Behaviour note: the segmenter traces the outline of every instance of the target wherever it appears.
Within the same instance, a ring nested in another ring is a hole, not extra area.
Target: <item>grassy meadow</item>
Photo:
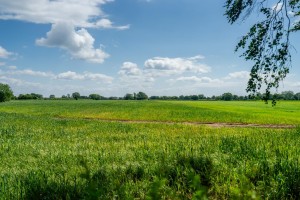
[[[0,199],[198,199],[300,199],[300,128],[286,129],[276,129],[252,127],[225,127],[215,128],[204,125],[185,124],[180,122],[263,124],[282,124],[299,126],[300,122],[300,102],[279,101],[276,107],[259,102],[219,102],[147,101],[96,101],[88,100],[42,101],[13,101],[0,104]]]

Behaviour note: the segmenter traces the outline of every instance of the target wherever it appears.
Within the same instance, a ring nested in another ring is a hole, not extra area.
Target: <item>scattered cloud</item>
[[[152,58],[145,61],[143,68],[139,68],[137,64],[132,62],[124,62],[121,67],[119,72],[120,78],[119,80],[123,88],[124,87],[133,88],[133,87],[146,88],[151,88],[153,85],[167,82],[169,81],[161,78],[162,77],[169,76],[173,75],[174,76],[181,74],[189,73],[191,72],[200,74],[210,72],[210,67],[201,63],[205,56],[199,55],[187,58],[178,57],[180,58],[156,57]],[[180,78],[171,80],[174,83],[180,81],[187,81],[190,77],[182,77],[182,79],[180,80]],[[206,78],[202,78],[202,81],[205,81]],[[195,78],[197,77],[192,77],[191,78]]]
[[[14,20],[18,20],[31,22],[41,24],[49,24],[66,23],[74,25],[76,27],[83,27],[88,28],[101,26],[101,18],[106,17],[105,13],[101,10],[101,6],[109,2],[111,2],[114,0],[86,0],[82,1],[78,0],[42,0],[38,1],[34,0],[16,0],[10,1],[4,0],[0,0],[0,19],[7,20],[9,19]],[[102,27],[103,28],[116,28],[111,25],[111,26]]]
[[[24,74],[25,76],[40,77],[47,78],[53,80],[78,80],[87,81],[85,80],[98,81],[108,83],[112,82],[114,78],[103,74],[87,72],[79,73],[71,71],[64,72],[57,74],[55,74],[51,72],[35,71],[30,69],[26,69],[22,70],[13,70],[1,71],[2,77],[5,76],[6,78],[10,78],[14,81],[14,76],[17,76],[21,75],[24,79]],[[13,67],[15,66],[10,66]]]
[[[29,86],[33,86],[35,87],[40,85],[41,84],[37,83],[30,82],[23,80],[10,77],[5,76],[1,76],[0,74],[0,80],[4,82],[4,83],[11,84],[15,86],[23,87],[26,86],[24,87]]]
[[[86,28],[94,28],[113,29],[124,30],[129,28],[129,25],[120,26],[116,26],[101,9],[102,5],[114,1],[112,0],[44,0],[37,1],[35,0],[16,0],[10,1],[4,0],[0,0],[0,20],[17,20],[40,24],[52,24],[52,27],[45,38],[36,39],[36,44],[41,46],[62,48],[68,51],[73,58],[85,60],[92,63],[103,63],[105,59],[110,56],[100,48],[95,48],[94,43],[95,39],[90,35]],[[9,57],[10,53],[0,46],[0,58],[4,58]]]
[[[138,76],[142,75],[142,71],[139,69],[137,64],[136,63],[128,62],[124,62],[122,66],[121,67],[120,71],[118,73],[119,75],[124,76]]]
[[[6,72],[6,74],[13,75],[27,75],[31,76],[46,77],[51,77],[55,76],[50,72],[48,72],[34,71],[29,69],[19,70],[14,70],[17,69],[16,66],[10,66],[9,68],[13,70],[14,71],[10,71]]]
[[[12,53],[8,51],[4,48],[1,46],[0,47],[0,58],[7,58],[13,54],[14,53]]]
[[[300,82],[296,82],[292,84],[293,87],[297,87],[300,88]]]
[[[144,70],[139,68],[137,64],[136,63],[128,62],[124,62],[121,67],[118,73],[119,75],[119,79],[116,83],[115,87],[119,89],[121,88],[122,91],[126,91],[128,92],[134,90],[138,90],[143,91],[147,88],[150,88],[153,84],[155,80],[153,77]]]
[[[47,34],[47,38],[41,38],[36,40],[36,44],[41,46],[54,47],[58,47],[62,49],[66,50],[70,53],[73,58],[85,60],[94,63],[103,63],[105,59],[110,56],[100,48],[95,48],[94,43],[95,39],[90,35],[86,29],[82,28],[76,31],[74,25],[63,23],[53,24],[51,30]]]
[[[102,74],[86,72],[82,73],[84,74],[75,73],[77,72],[68,71],[66,72],[61,73],[56,76],[56,79],[75,80],[84,80],[101,81],[107,83],[111,83],[113,80],[113,78],[109,76]]]
[[[66,72],[64,72],[57,75],[56,78],[59,79],[75,80],[84,80],[85,78],[84,76],[76,73],[77,72],[68,71]]]
[[[277,3],[271,7],[273,8],[272,9],[278,12],[278,11],[282,10],[283,6],[283,3]]]
[[[178,81],[188,81],[197,82],[201,82],[202,80],[202,78],[194,76],[189,76],[191,77],[180,77],[175,80]]]
[[[81,73],[69,71],[56,74],[51,72],[34,71],[29,69],[19,70],[0,70],[0,82],[5,83],[10,85],[16,95],[25,93],[29,93],[33,92],[42,94],[46,96],[50,94],[61,95],[67,92],[71,92],[78,91],[83,94],[87,94],[94,93],[97,91],[101,91],[100,95],[108,91],[113,82],[114,78],[103,74],[98,73],[86,72]]]
[[[248,80],[250,76],[250,73],[247,71],[241,71],[237,72],[229,73],[229,75],[224,78],[228,80],[233,79],[246,79]]]
[[[25,93],[36,92],[46,95],[44,96],[51,94],[60,95],[76,91],[86,95],[97,92],[100,94],[109,96],[114,95],[118,96],[137,91],[143,91],[150,95],[185,95],[203,93],[206,95],[212,95],[221,94],[227,91],[237,94],[245,94],[246,79],[235,78],[227,79],[228,75],[222,78],[216,78],[205,76],[204,77],[198,76],[172,76],[172,79],[158,78],[154,81],[154,78],[149,76],[134,63],[126,62],[122,65],[121,69],[128,69],[130,73],[119,73],[120,77],[116,80],[112,77],[103,74],[87,72],[80,73],[72,71],[68,71],[57,74],[52,74],[52,77],[45,77],[45,72],[25,70],[16,70],[18,73],[0,73],[0,82],[2,82],[10,84],[16,93]],[[284,90],[296,90],[300,88],[300,82],[289,82]],[[141,71],[137,73],[131,72],[131,70],[137,68]],[[18,76],[16,75],[25,74],[32,77]],[[34,79],[34,77],[42,77],[43,82],[39,79]]]
[[[145,64],[145,69],[150,70],[156,70],[160,71],[160,73],[168,75],[175,74],[181,74],[185,72],[203,73],[207,73],[210,71],[210,67],[205,64],[201,63],[200,61],[204,59],[204,57],[199,55],[200,56],[196,56],[188,58],[183,58],[179,57],[175,58],[161,57],[156,57],[146,60],[144,66]]]
[[[222,81],[218,79],[213,79],[209,77],[201,77],[191,76],[187,77],[183,76],[184,77],[180,77],[174,80],[179,81],[190,82],[201,83],[222,83]]]
[[[5,65],[7,64],[3,62],[0,62],[0,67],[5,68],[3,69],[16,70],[17,68],[17,67],[13,65],[9,66]]]
[[[130,28],[130,25],[120,26],[114,26],[112,22],[108,19],[100,19],[100,20],[96,22],[96,27],[101,28],[108,29],[112,29],[125,30]]]
[[[18,68],[15,66],[8,66],[7,68],[11,70],[16,70]]]
[[[93,73],[85,72],[84,75],[86,78],[86,80],[94,80],[92,81],[96,80],[107,83],[113,83],[111,82],[115,79],[114,78],[106,75],[97,73]]]
[[[143,68],[140,68],[137,63],[129,62],[124,62],[121,67],[118,73],[120,77],[116,83],[117,88],[123,88],[120,90],[130,92],[133,88],[134,90],[149,91],[157,91],[161,87],[166,87],[169,82],[170,85],[175,84],[169,87],[179,87],[174,85],[177,83],[190,80],[194,78],[194,81],[200,81],[195,77],[181,77],[173,78],[181,74],[197,73],[198,74],[206,73],[210,71],[210,67],[202,63],[204,58],[205,57],[201,55],[186,58],[182,57],[175,58],[161,57],[156,57],[149,59],[144,62]],[[204,77],[200,79],[204,82],[208,82],[213,80],[207,80],[208,78]],[[173,80],[168,80],[162,77],[171,76],[172,74]]]
[[[232,88],[232,90],[235,88],[241,88],[237,86],[245,85],[244,89],[246,86],[246,80],[247,82],[249,76],[249,72],[245,71],[242,71],[238,72],[233,72],[228,74],[227,76],[219,78],[215,78],[204,76],[205,77],[197,76],[181,76],[176,78],[172,78],[167,81],[171,86],[175,87],[177,86],[181,88],[186,88],[189,90],[194,89],[192,90],[197,90],[197,88],[220,88],[217,90],[221,90],[221,88]],[[181,89],[184,90],[186,89]]]

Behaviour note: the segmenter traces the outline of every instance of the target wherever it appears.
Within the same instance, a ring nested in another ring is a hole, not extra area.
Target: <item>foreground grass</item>
[[[174,124],[126,124],[115,122],[106,122],[95,120],[81,120],[88,115],[102,117],[105,111],[111,112],[113,117],[117,117],[118,107],[120,111],[120,117],[125,117],[124,111],[128,112],[127,119],[135,118],[135,108],[151,119],[162,110],[162,114],[157,119],[162,120],[171,112],[176,113],[192,111],[191,117],[183,114],[183,120],[200,120],[196,114],[203,111],[196,111],[197,106],[201,110],[203,106],[195,103],[170,102],[163,106],[164,102],[144,102],[136,104],[135,102],[105,102],[100,104],[92,101],[82,102],[45,102],[40,103],[26,102],[16,102],[1,105],[0,120],[0,199],[194,199],[199,199],[207,197],[211,199],[300,199],[300,170],[299,159],[300,130],[278,130],[251,128],[211,128],[203,126],[197,126]],[[248,116],[246,111],[252,104],[230,111],[223,108],[217,108],[222,104],[213,104],[209,109],[211,113],[207,117],[219,114],[225,119],[225,113],[242,113]],[[288,111],[279,106],[275,112],[283,113]],[[289,105],[289,109],[296,111],[300,108]],[[233,108],[234,104],[224,104],[224,107]],[[56,116],[67,116],[68,118],[60,119]],[[180,120],[175,117],[168,120]],[[138,119],[145,116],[140,114]],[[274,120],[285,119],[281,117]],[[299,119],[294,119],[294,124]],[[271,115],[271,111],[266,112]]]

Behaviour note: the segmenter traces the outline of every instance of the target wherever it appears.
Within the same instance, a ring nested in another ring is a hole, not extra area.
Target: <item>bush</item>
[[[136,99],[139,100],[147,100],[148,98],[148,97],[144,92],[140,92],[136,94]]]

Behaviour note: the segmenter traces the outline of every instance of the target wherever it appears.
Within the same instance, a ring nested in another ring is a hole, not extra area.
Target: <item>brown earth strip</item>
[[[261,128],[280,129],[292,129],[298,127],[294,125],[282,124],[256,124],[236,123],[229,123],[209,122],[182,122],[162,121],[157,121],[137,120],[130,120],[114,119],[110,119],[90,118],[80,118],[78,119],[89,120],[94,120],[106,122],[111,122],[130,123],[135,123],[154,124],[176,124],[195,125],[204,125],[210,127],[217,128],[226,127],[239,128],[237,127],[244,128]],[[75,118],[70,118],[58,117],[55,119],[77,119]]]

